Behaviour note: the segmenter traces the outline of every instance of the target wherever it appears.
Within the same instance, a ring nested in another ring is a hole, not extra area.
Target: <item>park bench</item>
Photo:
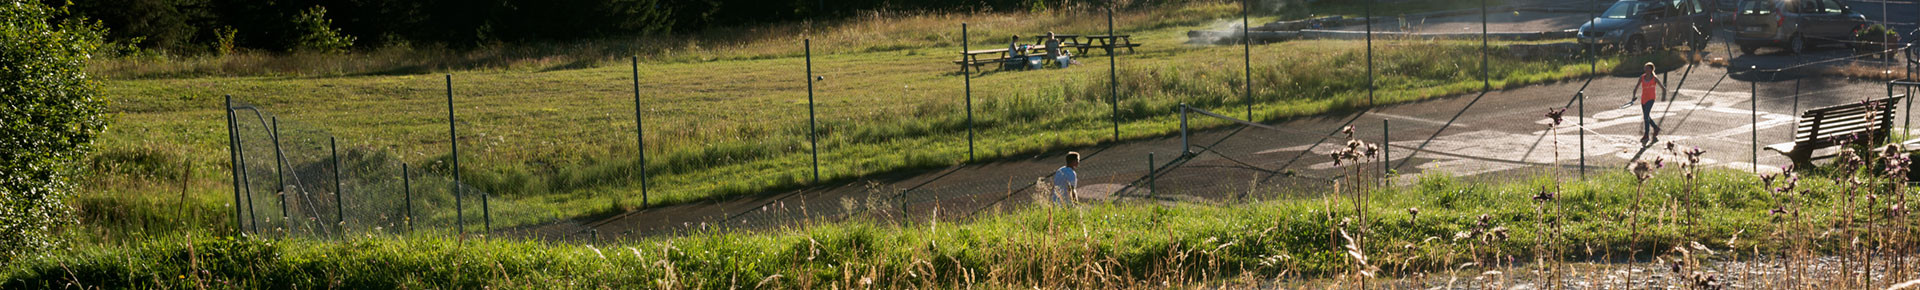
[[[1797,123],[1793,141],[1765,146],[1766,150],[1773,151],[1782,154],[1792,160],[1796,168],[1812,168],[1812,160],[1830,158],[1839,153],[1832,153],[1815,156],[1813,151],[1842,145],[1846,143],[1884,144],[1888,139],[1893,128],[1895,119],[1894,105],[1907,96],[1902,95],[1862,102],[1818,108],[1804,112]]]

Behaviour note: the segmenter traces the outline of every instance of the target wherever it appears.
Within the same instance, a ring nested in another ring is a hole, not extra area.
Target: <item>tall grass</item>
[[[1445,176],[1422,176],[1414,186],[1376,190],[1364,213],[1370,238],[1342,238],[1342,245],[1328,244],[1327,235],[1344,231],[1329,219],[1347,219],[1358,212],[1324,213],[1321,198],[1260,201],[1228,206],[1121,204],[1032,208],[955,223],[905,223],[859,220],[761,232],[706,232],[683,236],[577,244],[500,239],[456,240],[432,233],[404,236],[364,236],[341,241],[234,239],[193,231],[122,243],[85,243],[71,251],[44,253],[21,260],[0,273],[0,284],[8,288],[57,286],[183,288],[207,285],[222,287],[310,287],[391,288],[560,287],[564,288],[635,287],[698,288],[958,287],[962,286],[1072,288],[1149,287],[1289,283],[1318,279],[1339,285],[1364,281],[1344,274],[1367,270],[1387,285],[1407,286],[1405,279],[1456,272],[1515,271],[1531,266],[1509,262],[1537,258],[1531,249],[1542,243],[1589,245],[1587,256],[1537,257],[1546,260],[1598,261],[1605,256],[1664,249],[1656,256],[1665,261],[1725,259],[1749,249],[1757,253],[1777,253],[1794,248],[1793,242],[1738,238],[1741,233],[1774,228],[1768,189],[1747,173],[1710,169],[1697,175],[1699,225],[1687,232],[1675,207],[1656,207],[1638,238],[1615,224],[1634,200],[1638,178],[1625,172],[1600,175],[1586,181],[1539,179],[1489,185]],[[1552,224],[1539,222],[1531,197],[1541,186],[1560,182],[1566,193],[1565,236],[1542,234]],[[1797,186],[1809,194],[1799,201],[1809,210],[1846,210],[1847,183],[1811,178]],[[1659,193],[1678,193],[1692,187],[1686,177],[1663,172],[1645,181],[1646,188]],[[1847,241],[1830,237],[1809,239],[1813,255],[1848,253]],[[1822,214],[1803,218],[1828,226],[1875,218]],[[1684,278],[1642,283],[1693,283]],[[1418,220],[1402,209],[1420,207]],[[1478,283],[1512,283],[1498,278]]]

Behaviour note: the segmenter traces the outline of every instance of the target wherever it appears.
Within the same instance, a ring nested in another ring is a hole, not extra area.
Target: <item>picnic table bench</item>
[[[1814,155],[1815,150],[1839,146],[1849,142],[1872,144],[1884,144],[1889,137],[1893,127],[1895,118],[1894,107],[1906,95],[1901,95],[1861,102],[1818,108],[1806,111],[1801,116],[1801,120],[1797,122],[1793,141],[1765,146],[1766,150],[1780,153],[1792,160],[1796,168],[1812,168],[1812,160],[1835,157],[1837,153]]]

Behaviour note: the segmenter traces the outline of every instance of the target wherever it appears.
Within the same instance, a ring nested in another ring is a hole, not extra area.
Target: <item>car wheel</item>
[[[1794,54],[1800,54],[1804,53],[1806,49],[1806,45],[1804,37],[1797,34],[1792,36],[1789,42],[1789,50]]]
[[[1638,36],[1633,36],[1624,43],[1622,47],[1623,52],[1632,53],[1636,53],[1641,52],[1645,49],[1646,45],[1642,37]]]
[[[1745,54],[1743,55],[1754,55],[1757,51],[1758,47],[1741,46],[1739,50]]]

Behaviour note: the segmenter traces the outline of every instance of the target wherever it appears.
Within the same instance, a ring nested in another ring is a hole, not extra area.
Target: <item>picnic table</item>
[[[1084,55],[1088,49],[1099,48],[1103,49],[1109,54],[1113,54],[1115,49],[1122,47],[1127,48],[1129,53],[1134,53],[1134,47],[1138,47],[1140,44],[1131,43],[1130,39],[1130,35],[1090,35],[1085,37],[1088,41],[1077,46],[1080,51],[1080,54]]]
[[[1077,34],[1054,34],[1055,38],[1060,40],[1060,46],[1062,50],[1075,49],[1079,51],[1076,55],[1085,55],[1090,49],[1103,49],[1111,55],[1118,48],[1127,48],[1129,53],[1133,53],[1133,46],[1138,48],[1139,44],[1131,43],[1129,35],[1089,35],[1085,36]],[[963,70],[968,66],[977,68],[991,64],[1001,64],[1011,60],[1010,48],[1001,48],[963,51],[960,59],[952,62],[961,65]],[[1045,54],[1046,35],[1040,35],[1026,37],[1034,40],[1034,47],[1030,49],[1030,54]],[[982,59],[982,55],[990,57]],[[1055,60],[1047,59],[1046,61],[1050,62]],[[1082,37],[1088,41],[1081,41]]]

